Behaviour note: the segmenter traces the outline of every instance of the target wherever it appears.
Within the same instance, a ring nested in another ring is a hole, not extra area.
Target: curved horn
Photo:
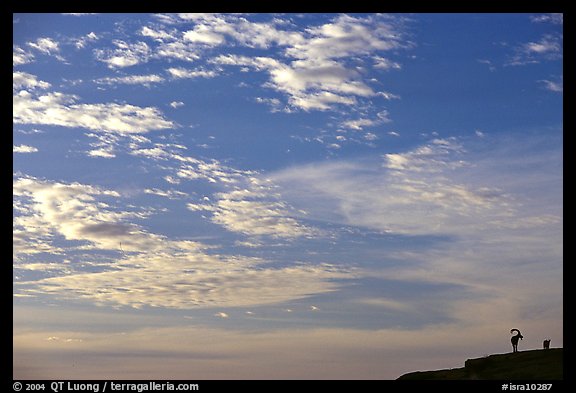
[[[511,329],[510,332],[512,334],[516,331],[518,334],[519,335],[521,334],[519,330],[520,329]]]

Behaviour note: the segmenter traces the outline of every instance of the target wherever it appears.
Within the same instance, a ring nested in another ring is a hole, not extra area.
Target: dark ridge
[[[421,371],[411,372],[400,376],[397,380],[563,380],[563,347],[545,350],[531,350],[514,353],[496,354],[481,358],[471,359],[466,360],[464,368],[447,369],[431,371]]]

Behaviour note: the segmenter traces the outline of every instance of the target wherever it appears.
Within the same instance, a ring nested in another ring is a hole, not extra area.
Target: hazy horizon
[[[13,378],[26,379],[393,379],[409,371],[461,367],[465,359],[511,351],[510,329],[519,328],[524,337],[518,350],[539,349],[547,337],[555,348],[563,345],[563,14],[13,14]]]

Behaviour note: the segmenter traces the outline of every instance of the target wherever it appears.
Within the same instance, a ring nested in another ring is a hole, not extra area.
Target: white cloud
[[[212,221],[222,226],[231,231],[245,234],[251,236],[268,236],[276,238],[295,238],[305,236],[312,236],[315,232],[311,229],[301,224],[295,219],[291,217],[288,209],[283,203],[276,201],[271,201],[261,197],[255,200],[250,200],[255,197],[248,194],[248,199],[244,197],[236,197],[234,192],[218,195],[218,199],[214,205],[207,205],[202,208],[212,212]],[[203,207],[198,205],[188,204],[192,211]]]
[[[38,80],[36,76],[25,72],[21,72],[17,71],[18,72],[13,72],[13,90],[23,89],[35,89],[37,88],[42,89],[46,89],[50,87],[50,83],[44,81]]]
[[[376,56],[373,58],[374,62],[374,68],[379,69],[389,70],[392,69],[401,69],[401,65],[398,63],[382,57]]]
[[[178,68],[170,68],[166,70],[171,76],[172,78],[177,79],[202,78],[211,78],[217,76],[216,72],[212,70],[208,71],[201,69],[193,69],[193,70],[180,67]]]
[[[207,26],[203,25],[197,25],[194,30],[186,31],[183,35],[184,40],[192,42],[197,43],[205,44],[211,46],[215,46],[223,43],[225,39],[222,35],[214,32]]]
[[[155,188],[151,189],[145,189],[143,193],[155,195],[168,198],[169,199],[180,199],[184,198],[188,196],[189,195],[185,193],[177,190],[162,190]]]
[[[360,80],[356,72],[349,70],[334,61],[327,61],[321,64],[316,64],[310,61],[301,61],[290,66],[282,63],[275,59],[267,57],[250,58],[243,56],[227,55],[229,56],[219,56],[212,61],[219,64],[228,65],[250,66],[259,71],[267,71],[270,76],[270,81],[267,86],[288,95],[290,105],[305,110],[326,110],[332,108],[333,104],[352,105],[356,103],[354,96],[359,96],[363,97],[372,96],[376,94],[370,87]]]
[[[98,148],[100,149],[96,149],[88,151],[88,155],[92,157],[107,158],[115,158],[116,156],[113,150],[109,148]]]
[[[165,40],[171,40],[175,39],[174,35],[163,30],[156,30],[146,26],[145,26],[140,30],[140,34],[143,36],[152,38],[157,41],[162,42]]]
[[[267,104],[272,108],[272,112],[275,112],[280,111],[281,105],[282,107],[282,102],[277,98],[256,97],[255,100],[256,102],[261,103]]]
[[[446,169],[453,169],[467,165],[464,161],[451,159],[463,153],[463,147],[454,139],[435,139],[430,143],[406,153],[391,153],[383,155],[385,160],[384,165],[387,168],[397,170],[406,170],[416,172],[440,172]]]
[[[129,213],[118,213],[101,210],[96,202],[96,197],[119,197],[116,192],[76,183],[69,184],[48,182],[29,177],[16,179],[13,185],[13,193],[15,197],[27,199],[32,213],[32,217],[47,227],[61,234],[67,239],[91,242],[105,248],[116,249],[118,241],[113,238],[118,235],[121,240],[123,236],[138,232],[136,227],[131,227],[120,222],[124,218],[130,217]]]
[[[384,156],[384,164],[368,160],[361,162],[332,161],[299,166],[270,174],[283,198],[297,209],[304,209],[309,219],[372,230],[419,244],[419,239],[432,240],[432,245],[382,253],[382,260],[391,261],[390,265],[362,271],[363,276],[403,281],[454,285],[465,289],[470,297],[447,301],[445,309],[452,320],[467,327],[482,323],[486,313],[506,309],[515,314],[509,321],[535,318],[544,312],[562,318],[562,263],[563,259],[562,164],[561,142],[545,137],[486,137],[463,140],[437,140],[403,153],[390,153]],[[400,310],[410,305],[392,298],[390,302],[380,302],[382,306]],[[526,286],[525,282],[538,282],[538,291]]]
[[[361,72],[348,64],[353,57],[359,62],[363,56],[373,55],[374,68],[399,68],[401,64],[379,57],[375,53],[411,46],[403,38],[402,18],[379,15],[365,17],[337,16],[329,23],[299,31],[290,30],[291,23],[276,18],[268,22],[253,22],[242,16],[209,14],[157,15],[163,23],[174,24],[179,23],[194,24],[193,28],[180,34],[145,25],[140,31],[140,35],[154,39],[154,46],[150,47],[144,42],[129,43],[119,40],[112,41],[117,48],[95,50],[96,58],[108,64],[110,68],[126,67],[145,62],[152,58],[172,58],[191,62],[199,59],[208,48],[216,46],[240,46],[254,48],[269,48],[274,45],[284,49],[284,57],[292,60],[285,63],[269,58],[261,57],[252,58],[238,55],[219,56],[211,62],[223,64],[245,66],[268,72],[270,80],[267,86],[287,95],[289,106],[304,110],[330,110],[336,105],[357,105],[356,97],[368,97],[381,96],[387,99],[398,98],[393,93],[375,91],[364,81]],[[175,67],[167,70],[175,78],[214,77],[215,71],[191,70]]]
[[[172,108],[176,109],[184,106],[185,105],[184,102],[180,101],[173,101],[169,104]]]
[[[539,63],[543,61],[553,61],[562,59],[563,53],[563,46],[562,37],[558,35],[548,34],[542,37],[539,41],[528,42],[521,45],[515,49],[515,53],[508,65],[522,65]]]
[[[145,133],[152,130],[172,128],[175,124],[165,119],[157,108],[149,107],[139,107],[134,105],[109,103],[101,104],[76,104],[78,97],[57,92],[37,96],[27,91],[23,90],[13,96],[13,123],[55,125],[67,127],[80,127],[93,130],[113,132],[122,134],[139,133]]]
[[[561,48],[557,40],[556,40],[551,37],[543,37],[540,41],[536,42],[531,42],[524,45],[524,50],[529,54],[537,54],[556,53],[560,52]]]
[[[356,131],[360,131],[366,127],[373,126],[384,123],[388,123],[392,121],[389,118],[389,113],[386,109],[376,114],[376,119],[362,118],[357,119],[353,120],[348,120],[341,123],[340,126],[344,128],[351,129]]]
[[[29,254],[53,251],[50,247],[54,236],[62,236],[84,250],[99,250],[118,251],[121,243],[122,258],[100,268],[105,270],[86,272],[82,271],[81,265],[68,265],[71,270],[64,274],[29,282],[23,282],[18,293],[32,295],[40,293],[48,293],[66,299],[79,297],[100,304],[139,308],[144,306],[178,308],[250,306],[279,303],[337,289],[337,284],[332,279],[349,277],[351,272],[330,265],[310,266],[301,264],[279,268],[269,267],[263,259],[207,254],[205,245],[187,240],[171,240],[161,235],[148,232],[128,220],[145,218],[148,213],[116,210],[110,205],[121,196],[117,192],[83,184],[53,182],[27,177],[15,180],[13,187],[17,210],[14,220],[14,229],[16,261],[21,261],[15,267],[20,269],[41,267],[36,265],[27,265],[23,259]],[[37,237],[45,242],[19,242],[19,234],[27,234],[28,241]]]
[[[27,52],[25,50],[18,46],[14,45],[13,48],[13,66],[16,66],[29,63],[33,61],[34,57],[33,53]]]
[[[260,237],[264,236],[283,239],[292,239],[319,235],[319,231],[303,224],[294,217],[295,213],[288,205],[282,202],[274,192],[275,186],[269,181],[261,178],[257,172],[238,170],[224,165],[217,160],[206,161],[181,154],[182,146],[156,143],[150,146],[137,145],[131,150],[130,154],[172,164],[165,167],[170,173],[163,178],[170,184],[179,184],[183,181],[204,181],[217,188],[218,192],[214,193],[211,199],[199,198],[194,202],[188,202],[186,206],[192,212],[206,212],[209,220],[218,225],[230,231],[252,237]]]
[[[49,55],[54,55],[60,52],[59,44],[55,41],[50,38],[43,37],[38,39],[34,42],[28,42],[27,45],[36,50],[44,54]]]
[[[562,25],[563,23],[563,14],[561,13],[550,13],[548,14],[544,14],[531,16],[530,18],[532,22],[539,23],[549,23]]]
[[[330,220],[395,233],[420,235],[429,234],[475,234],[501,226],[503,222],[523,222],[523,216],[541,216],[536,213],[530,213],[527,204],[521,205],[516,199],[525,193],[518,187],[511,189],[513,182],[501,180],[506,172],[492,167],[497,162],[510,171],[517,167],[505,162],[511,159],[504,154],[493,158],[493,164],[483,157],[481,162],[465,159],[473,154],[466,151],[458,140],[437,139],[405,153],[389,153],[383,156],[382,166],[356,163],[336,162],[306,166],[286,170],[270,176],[282,188],[282,196],[297,209],[301,208],[307,211],[311,219]],[[524,152],[514,152],[513,157],[521,157]],[[481,138],[482,143],[489,143],[490,137]],[[494,172],[492,180],[487,171]],[[536,180],[545,181],[544,175]],[[510,179],[516,178],[514,174],[510,173]]]
[[[150,74],[148,75],[132,75],[121,77],[109,77],[97,79],[95,82],[101,84],[113,85],[118,84],[141,85],[148,86],[153,83],[161,83],[165,79],[158,75],[154,74]]]
[[[354,56],[363,56],[374,52],[403,47],[398,27],[385,17],[375,16],[364,18],[356,18],[348,16],[339,16],[331,23],[307,29],[306,34],[293,32],[282,39],[275,28],[269,29],[267,34],[260,34],[263,38],[259,46],[266,47],[272,43],[286,47],[285,54],[294,60],[286,64],[269,57],[251,57],[234,55],[219,56],[211,61],[223,65],[246,66],[269,73],[270,81],[265,85],[288,96],[289,106],[305,110],[330,110],[337,104],[350,106],[357,103],[356,97],[371,97],[379,95],[387,99],[398,98],[394,94],[383,92],[376,92],[362,79],[362,75],[354,68],[348,66],[345,60]],[[254,29],[258,32],[262,26],[254,23],[240,22],[245,24],[246,29]],[[239,34],[232,34],[237,40]]]
[[[374,141],[379,139],[379,138],[376,134],[369,132],[363,136],[364,138],[365,139],[369,141]]]
[[[383,51],[400,48],[405,44],[401,44],[398,28],[391,23],[394,19],[381,15],[373,15],[364,18],[345,15],[340,15],[331,22],[318,27],[309,28],[308,31],[311,36],[307,41],[293,45],[285,51],[288,55],[301,59],[313,59],[317,58],[326,59],[340,58],[368,54],[375,51]]]
[[[294,218],[290,207],[276,198],[272,192],[272,186],[252,182],[247,188],[216,194],[214,203],[188,203],[187,206],[190,210],[211,212],[211,221],[231,231],[257,237],[265,236],[288,239],[318,235],[319,232],[300,223]],[[191,173],[192,178],[209,177],[198,171]],[[209,179],[216,178],[213,174]]]
[[[227,43],[227,37],[231,41],[239,43],[240,45],[252,48],[268,48],[272,45],[286,46],[304,41],[303,35],[299,32],[280,29],[277,27],[290,25],[282,20],[274,19],[269,22],[253,22],[242,16],[234,15],[212,14],[177,14],[178,20],[172,16],[162,16],[163,20],[168,23],[193,22],[195,25],[194,29],[185,32],[183,38],[197,44],[212,46],[221,45]]]
[[[88,43],[90,43],[98,41],[101,37],[99,37],[96,33],[92,32],[91,32],[75,40],[75,45],[77,49],[80,49],[85,48]]]
[[[117,48],[112,50],[108,49],[98,49],[94,50],[95,55],[98,60],[108,64],[108,68],[122,68],[132,66],[140,63],[147,62],[151,54],[150,48],[145,42],[127,43],[121,40],[114,40],[113,42],[116,47]]]
[[[293,106],[307,111],[312,110],[328,110],[333,109],[334,105],[332,104],[355,105],[357,102],[354,97],[347,97],[335,94],[331,92],[321,91],[323,92],[308,94],[299,94],[291,97],[290,102]]]
[[[96,142],[89,143],[89,146],[94,149],[88,151],[87,153],[89,157],[104,158],[116,158],[115,149],[119,145],[120,139],[119,135],[111,133],[86,133],[87,137],[96,139]]]
[[[20,145],[18,146],[14,145],[13,148],[13,153],[33,153],[38,152],[38,149],[36,147],[25,145]]]
[[[547,80],[544,80],[540,81],[543,85],[545,89],[553,92],[562,93],[563,91],[563,80],[557,81]]]
[[[192,62],[197,60],[201,58],[201,54],[198,47],[188,42],[175,41],[173,42],[169,42],[163,43],[157,47],[154,51],[154,57],[161,58],[176,59],[184,61]]]
[[[87,299],[102,305],[123,306],[138,308],[146,306],[185,309],[204,307],[237,307],[275,304],[337,289],[336,284],[330,282],[331,279],[349,277],[344,273],[325,271],[320,268],[302,267],[275,269],[255,266],[246,261],[224,257],[212,257],[196,252],[188,252],[186,257],[161,253],[151,254],[127,258],[117,265],[117,269],[98,273],[81,273],[44,279],[33,284],[38,289],[25,290],[21,292],[32,294],[37,292],[54,294],[65,299],[69,297]]]

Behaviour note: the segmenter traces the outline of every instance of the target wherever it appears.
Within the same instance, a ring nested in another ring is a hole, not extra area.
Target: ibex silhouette
[[[519,339],[523,339],[523,337],[521,333],[518,329],[511,329],[510,333],[513,334],[511,333],[517,332],[517,334],[511,337],[511,341],[513,348],[513,353],[519,352],[518,351],[517,347]]]
[[[550,347],[550,345],[551,339],[547,339],[543,341],[543,349],[549,349]]]

